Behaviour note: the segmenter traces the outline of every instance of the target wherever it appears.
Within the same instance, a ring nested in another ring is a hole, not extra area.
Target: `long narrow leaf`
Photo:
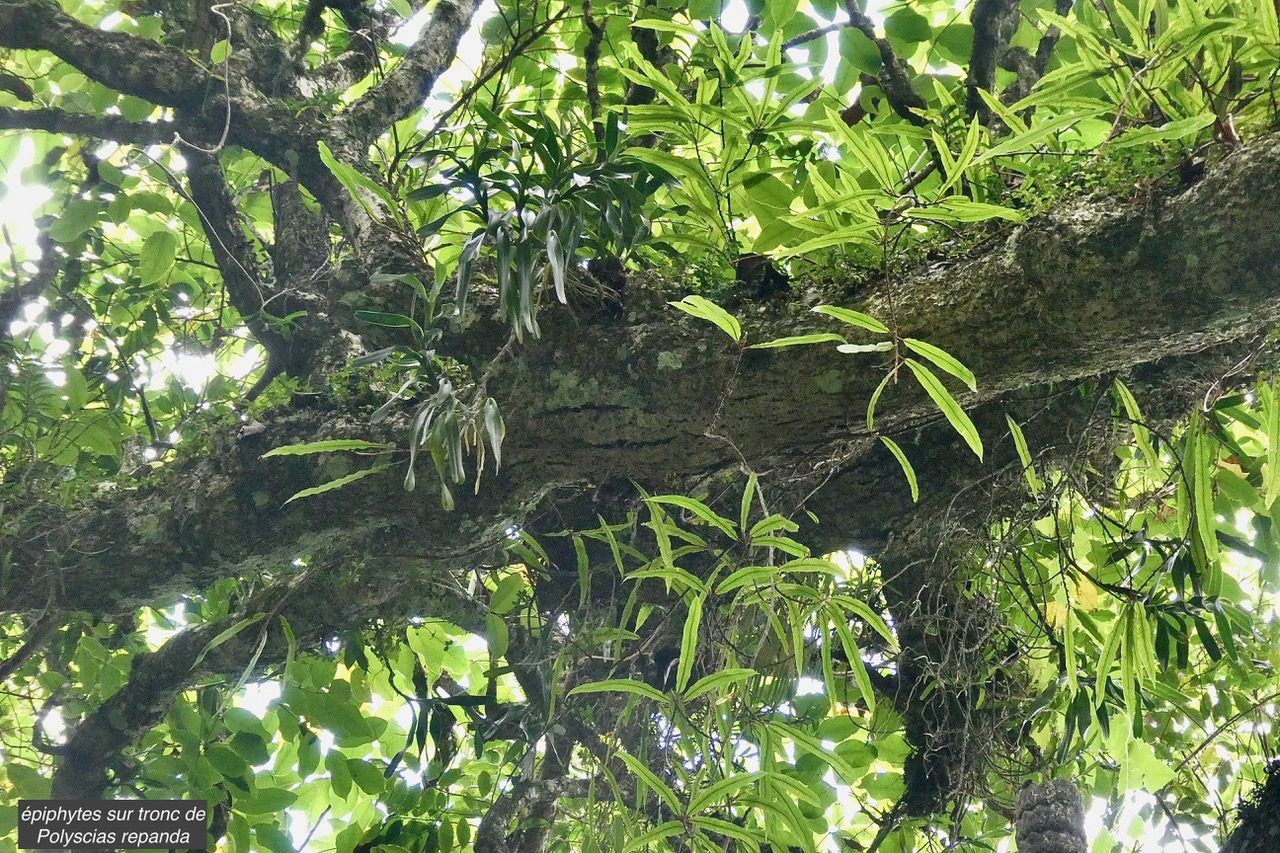
[[[975,426],[972,421],[938,379],[926,366],[912,359],[906,359],[906,363],[926,391],[948,420],[969,446],[979,459],[983,459],[983,446]]]

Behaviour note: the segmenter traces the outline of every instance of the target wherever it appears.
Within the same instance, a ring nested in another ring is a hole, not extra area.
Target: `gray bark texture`
[[[1015,818],[1017,847],[1019,853],[1086,853],[1088,848],[1084,828],[1084,814],[1080,794],[1072,783],[1064,779],[1056,779],[1045,783],[1028,784],[1018,795]]]

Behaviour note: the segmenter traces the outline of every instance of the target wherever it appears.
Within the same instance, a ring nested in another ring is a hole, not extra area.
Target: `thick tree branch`
[[[994,90],[996,68],[1000,63],[1019,22],[1019,0],[976,0],[971,18],[974,33],[967,85],[968,92],[966,107],[970,117],[979,116],[985,124],[989,121],[990,113],[978,91],[983,90],[990,92]]]
[[[339,57],[306,75],[307,83],[319,85],[323,92],[343,91],[353,85],[376,67],[378,62],[378,48],[391,34],[396,20],[387,12],[377,9],[374,4],[358,0],[310,0],[294,49],[297,61],[301,62],[311,44],[323,31],[323,10],[327,8],[336,9],[350,33],[348,49]],[[409,6],[415,13],[421,4],[420,0],[416,0]]]
[[[1089,846],[1084,824],[1085,818],[1083,803],[1079,792],[1068,779],[1056,779],[1048,782],[1028,785],[1018,794],[1016,823],[1018,849],[1024,853],[1085,853]]]
[[[143,145],[172,142],[175,130],[171,122],[133,122],[118,116],[71,113],[52,108],[18,109],[0,107],[0,129],[19,129],[36,130]]]
[[[213,82],[208,73],[180,51],[123,33],[93,28],[77,21],[49,0],[0,0],[0,47],[46,50],[74,66],[92,79],[118,91],[136,96],[160,105],[198,109]]]
[[[508,426],[502,474],[449,516],[433,508],[430,497],[400,491],[397,473],[368,479],[310,501],[305,513],[280,506],[294,491],[327,479],[312,459],[290,465],[256,457],[273,445],[320,438],[371,437],[368,425],[316,411],[271,424],[258,445],[226,448],[172,469],[165,482],[140,487],[127,507],[116,495],[76,511],[76,538],[57,525],[23,552],[35,589],[49,589],[41,578],[60,577],[66,605],[105,614],[145,601],[166,589],[201,587],[255,551],[270,554],[300,535],[335,536],[344,526],[394,529],[440,565],[474,565],[477,541],[500,545],[503,529],[555,488],[667,477],[688,482],[741,464],[814,482],[841,469],[853,471],[868,504],[836,522],[846,542],[884,533],[877,489],[902,480],[896,465],[865,430],[866,403],[888,365],[868,356],[834,357],[827,346],[742,353],[703,324],[677,317],[665,302],[674,294],[636,287],[628,293],[627,322],[576,317],[565,307],[546,312],[543,338],[495,369],[488,388],[503,404]],[[1017,229],[976,259],[926,271],[888,289],[873,289],[852,306],[897,321],[899,334],[927,339],[965,361],[979,377],[980,393],[961,398],[969,409],[1051,383],[1069,383],[1246,338],[1280,319],[1280,300],[1269,275],[1280,257],[1280,211],[1267,202],[1280,192],[1280,137],[1270,136],[1235,156],[1161,211],[1120,202],[1077,204]],[[886,391],[879,405],[877,427],[891,433],[941,421],[925,393],[904,381]],[[819,330],[851,331],[795,309],[748,323],[748,342]],[[455,355],[486,360],[506,338],[505,326],[479,320],[453,341]],[[908,447],[908,455],[926,454],[940,472],[978,462],[940,426],[937,444]],[[0,589],[6,611],[43,608],[46,598],[24,586]],[[851,303],[837,289],[802,295],[808,302]],[[59,566],[50,554],[83,555]],[[993,416],[990,444],[1003,419]],[[397,441],[395,418],[385,438]]]
[[[352,106],[342,117],[343,131],[353,138],[368,142],[392,124],[407,116],[425,100],[436,80],[453,63],[459,41],[468,28],[477,7],[476,0],[439,0],[436,10],[420,37],[397,66],[377,85]]]
[[[563,797],[584,798],[589,794],[592,779],[558,779],[520,781],[498,797],[483,817],[476,831],[474,846],[475,853],[509,853],[510,849],[506,836],[507,825],[521,810]]]
[[[245,320],[250,330],[280,368],[290,363],[290,344],[280,332],[269,325],[264,318],[270,294],[263,280],[256,255],[240,225],[238,212],[228,191],[225,176],[216,158],[199,152],[189,154],[188,175],[191,199],[197,209],[213,255],[221,273],[230,302]],[[282,318],[289,312],[282,306],[276,310]]]

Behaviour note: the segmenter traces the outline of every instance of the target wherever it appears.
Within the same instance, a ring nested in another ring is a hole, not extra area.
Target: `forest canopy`
[[[1280,316],[1279,2],[1272,0],[484,0],[0,0],[0,853],[16,851],[19,800],[207,800],[210,850],[363,853],[974,851],[1196,850],[1259,853],[1280,849],[1280,773],[1272,728],[1280,695],[1280,403],[1275,325]]]

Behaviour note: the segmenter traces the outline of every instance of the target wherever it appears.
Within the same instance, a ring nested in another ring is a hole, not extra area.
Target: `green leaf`
[[[251,774],[251,768],[247,762],[229,746],[219,743],[206,745],[204,753],[210,764],[221,774],[225,777],[236,778],[243,778]]]
[[[878,75],[883,64],[882,55],[874,41],[856,27],[846,26],[840,30],[838,40],[840,57],[859,72],[874,76]]]
[[[973,391],[977,390],[976,379],[973,373],[959,361],[942,349],[926,342],[912,338],[902,338],[903,342],[909,349],[927,359],[936,366],[955,377],[960,379]]]
[[[353,167],[339,161],[333,154],[325,142],[321,141],[317,143],[320,156],[325,165],[371,218],[380,219],[381,215],[369,201],[369,195],[379,200],[388,208],[395,207],[394,201],[386,189]]]
[[[749,851],[759,851],[762,833],[760,829],[749,829],[721,818],[707,816],[695,815],[690,819],[692,824],[715,835],[735,839],[743,849]]]
[[[644,682],[626,679],[610,679],[579,685],[568,692],[570,696],[604,692],[621,692],[644,697],[665,705],[670,701],[666,695]]]
[[[912,359],[906,359],[905,362],[929,395],[979,459],[983,459],[983,447],[975,426],[972,421],[938,379],[928,368]]]
[[[872,344],[842,344],[836,347],[837,351],[846,354],[859,354],[877,352],[889,352],[894,349],[894,345],[892,341],[883,341]]]
[[[1263,479],[1263,498],[1265,507],[1269,512],[1280,493],[1280,381],[1261,387],[1261,397],[1265,418],[1265,433],[1267,442],[1266,461]]]
[[[56,220],[49,226],[48,233],[51,239],[60,243],[69,243],[77,238],[91,227],[99,222],[101,207],[97,201],[77,198],[68,203]]]
[[[241,798],[236,800],[236,808],[248,814],[268,814],[281,812],[293,805],[297,798],[297,794],[280,788],[266,788],[255,791],[253,795],[246,800]]]
[[[820,305],[813,308],[814,312],[827,315],[846,323],[866,329],[873,332],[884,334],[890,333],[888,327],[874,318],[864,313],[854,310],[825,305]]]
[[[663,823],[627,841],[618,853],[630,853],[648,848],[649,846],[666,838],[672,837],[685,831],[683,824],[677,820],[672,820]]]
[[[490,611],[500,615],[510,613],[516,606],[522,593],[529,588],[529,583],[519,574],[514,572],[507,575],[500,580],[490,598]]]
[[[643,763],[637,758],[625,752],[619,752],[618,756],[632,773],[654,791],[654,792],[673,813],[679,814],[684,812],[679,798],[673,790],[663,782]]]
[[[383,465],[361,470],[327,482],[323,484],[298,491],[286,500],[285,505],[296,500],[321,494],[341,488],[351,483],[386,470],[388,466]]]
[[[1178,139],[1195,134],[1214,123],[1216,117],[1211,113],[1169,122],[1157,127],[1144,127],[1129,131],[1111,142],[1109,146],[1112,150]]]
[[[411,318],[401,314],[366,310],[357,310],[353,313],[357,320],[374,325],[391,328],[409,328],[416,325]]]
[[[235,624],[216,635],[201,651],[191,665],[193,670],[203,661],[207,654],[236,636],[244,630],[260,621],[266,617],[267,613],[257,613],[249,617],[239,620]]]
[[[885,436],[881,436],[880,440],[887,447],[897,460],[907,478],[911,491],[913,503],[919,501],[919,491],[917,479],[914,470],[909,461],[897,443]]]
[[[139,275],[143,284],[151,284],[163,280],[173,267],[178,247],[178,240],[175,234],[167,230],[161,230],[153,233],[146,239],[140,252]]]
[[[739,322],[731,315],[714,303],[701,296],[695,295],[690,295],[677,302],[673,301],[668,304],[692,316],[711,322],[727,334],[736,342],[740,341],[742,334]]]
[[[686,702],[692,701],[705,693],[722,688],[728,685],[745,681],[757,674],[754,669],[746,668],[730,668],[702,677],[684,692],[683,697]]]
[[[832,333],[814,333],[805,335],[784,337],[758,344],[750,345],[748,349],[761,349],[780,348],[829,342],[839,342],[844,343],[845,339],[839,335]]]
[[[500,658],[506,654],[509,648],[510,638],[509,629],[502,617],[492,612],[485,615],[486,630],[490,655],[495,659]]]
[[[919,13],[909,8],[905,8],[888,16],[884,22],[884,28],[887,36],[891,39],[909,44],[922,42],[930,40],[933,33],[928,19]]]
[[[725,533],[729,538],[737,538],[737,531],[730,520],[720,516],[700,501],[681,495],[670,494],[655,496],[647,500],[659,503],[676,506],[688,511],[701,520]]]
[[[363,450],[378,451],[384,451],[393,449],[392,445],[385,444],[356,439],[331,439],[283,446],[275,448],[263,454],[262,458],[277,456],[292,456],[343,451],[359,451]]]
[[[676,675],[676,691],[684,691],[689,681],[694,663],[697,658],[700,626],[702,618],[704,599],[703,595],[697,595],[688,602],[688,613],[683,628],[679,660]]]
[[[356,785],[367,794],[378,795],[383,792],[385,785],[384,772],[368,760],[352,758],[347,760],[347,766],[351,776]]]
[[[1119,400],[1130,423],[1135,442],[1143,454],[1148,466],[1152,466],[1158,463],[1158,457],[1151,442],[1150,434],[1136,400],[1125,384],[1117,379],[1113,385],[1113,392]]]
[[[747,532],[751,507],[753,501],[758,487],[758,478],[756,473],[753,471],[749,474],[747,483],[742,495],[740,505],[740,531]]]
[[[1006,414],[1006,420],[1015,444],[1016,451],[1022,464],[1029,487],[1033,496],[1039,496],[1043,489],[1043,485],[1035,471],[1033,461],[1026,440],[1020,427],[1010,416]]]
[[[764,774],[756,770],[756,772],[738,772],[721,779],[692,795],[690,801],[689,812],[694,813],[703,811],[710,807],[738,796],[746,789],[758,783]]]
[[[772,729],[776,729],[781,735],[790,739],[799,747],[819,757],[829,765],[846,784],[855,784],[862,776],[850,764],[833,751],[828,749],[816,738],[799,727],[777,721],[769,721],[765,724]]]

